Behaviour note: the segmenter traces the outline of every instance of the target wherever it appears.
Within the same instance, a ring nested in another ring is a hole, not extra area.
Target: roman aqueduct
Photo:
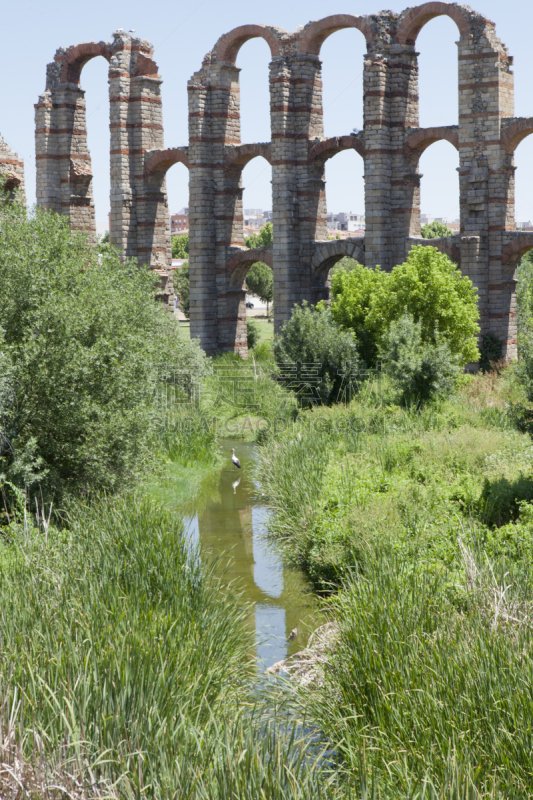
[[[258,259],[273,267],[276,328],[288,318],[294,303],[327,297],[330,267],[346,254],[369,266],[379,264],[387,270],[404,259],[413,243],[432,244],[450,255],[478,287],[482,333],[493,333],[503,341],[508,358],[516,353],[515,267],[522,254],[533,247],[533,234],[515,231],[513,153],[520,141],[533,132],[533,118],[514,118],[512,59],[495,34],[494,24],[465,5],[432,1],[397,14],[387,11],[367,16],[333,15],[291,33],[266,25],[244,25],[222,36],[189,82],[189,145],[164,147],[160,88],[162,84],[149,42],[119,31],[112,42],[90,43],[59,49],[47,70],[46,88],[36,105],[37,202],[42,206],[70,216],[72,227],[95,232],[91,161],[87,145],[84,92],[79,86],[83,65],[98,55],[109,61],[111,205],[111,242],[160,273],[165,294],[172,296],[170,232],[165,179],[167,170],[179,161],[189,169],[191,331],[208,353],[221,349],[246,353],[245,273]],[[363,80],[364,126],[360,132],[328,138],[323,135],[320,48],[329,35],[344,28],[357,28],[366,39]],[[447,14],[458,27],[459,125],[419,128],[416,36],[430,19]],[[441,240],[420,239],[420,156],[434,141],[446,139],[459,151],[460,234]],[[364,239],[326,241],[325,160],[346,149],[354,149],[364,161],[366,233]],[[240,47],[251,38],[262,37],[271,49],[270,78],[271,142],[241,143],[237,57]],[[259,155],[272,165],[274,247],[254,250],[243,246],[242,167]],[[0,145],[0,163],[12,184],[23,183],[22,165],[15,154]]]

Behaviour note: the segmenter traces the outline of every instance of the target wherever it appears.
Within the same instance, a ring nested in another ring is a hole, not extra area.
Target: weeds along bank
[[[346,319],[340,336],[334,309],[298,309],[275,363],[270,347],[257,345],[246,363],[228,355],[207,360],[155,305],[149,276],[121,264],[110,247],[97,254],[52,214],[26,218],[15,206],[4,209],[0,228],[1,326],[2,492],[0,564],[2,725],[2,795],[58,796],[53,786],[65,786],[71,796],[230,798],[525,797],[532,794],[530,724],[531,446],[516,426],[527,427],[528,350],[523,351],[522,372],[457,380],[463,343],[431,328],[431,303],[418,319],[414,309],[392,308],[387,331],[373,312],[410,287],[432,284],[427,253],[417,255],[389,281],[377,272],[363,284],[356,268],[341,278],[352,301],[335,300]],[[179,518],[142,496],[148,492],[164,501],[168,485],[180,484],[183,500],[196,490],[203,475],[218,466],[217,437],[241,437],[259,443],[258,482],[274,511],[271,528],[288,558],[300,564],[325,600],[334,632],[321,681],[301,695],[293,687],[262,702],[253,687],[252,642],[234,598],[224,594],[212,568],[189,550]],[[389,378],[381,379],[379,369],[358,381],[354,399],[344,393],[346,373],[366,367],[357,342],[366,329],[369,359],[388,349]],[[468,307],[464,331],[474,336],[472,291],[439,259],[437,289],[446,288],[451,316],[459,319],[461,310],[442,281],[451,276]],[[302,367],[319,352],[311,394],[301,390],[309,376]],[[50,521],[42,518],[43,499],[48,516],[52,497],[58,509]],[[31,287],[27,296],[19,292],[22,279]],[[307,409],[313,398],[328,405]]]
[[[2,690],[2,768],[0,782],[2,796],[59,796],[53,786],[64,786],[75,797],[86,797],[295,798],[337,796],[332,777],[309,767],[314,757],[280,720],[259,705],[252,691],[254,643],[242,622],[248,611],[235,603],[235,594],[223,593],[210,570],[186,544],[180,520],[145,499],[132,495],[72,509],[66,530],[38,530],[13,524],[6,533],[1,552],[2,656],[0,663]],[[12,777],[4,765],[11,764]]]
[[[302,411],[289,431],[261,446],[258,474],[263,492],[275,511],[271,526],[287,557],[304,568],[317,592],[331,596],[325,603],[336,631],[320,683],[303,694],[303,701],[327,737],[337,744],[340,762],[353,777],[369,771],[383,796],[409,796],[426,776],[439,796],[446,796],[455,781],[455,796],[529,797],[533,792],[530,726],[533,698],[531,621],[533,561],[533,449],[530,436],[517,430],[509,406],[524,401],[523,387],[511,368],[499,378],[495,373],[464,378],[462,388],[450,399],[414,411],[394,403],[395,392],[387,380],[368,387],[348,405]]]

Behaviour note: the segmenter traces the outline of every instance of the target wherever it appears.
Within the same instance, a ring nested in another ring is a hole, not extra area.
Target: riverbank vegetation
[[[15,797],[250,799],[358,798],[523,798],[533,796],[531,767],[533,492],[530,404],[533,400],[532,320],[533,302],[527,270],[520,291],[520,363],[505,367],[485,349],[485,373],[465,375],[464,364],[478,356],[475,294],[471,285],[436,249],[418,248],[390,275],[346,263],[334,274],[332,308],[298,307],[273,344],[257,340],[246,362],[229,353],[208,359],[156,302],[151,274],[121,260],[111,246],[96,251],[55,214],[27,213],[15,203],[0,208],[0,575],[1,636],[0,794]],[[287,560],[301,567],[322,603],[332,636],[316,682],[304,690],[263,682],[258,696],[254,644],[237,585],[228,593],[213,561],[190,545],[181,520],[187,498],[219,463],[217,440],[224,436],[257,442],[257,490],[271,507],[270,530]]]

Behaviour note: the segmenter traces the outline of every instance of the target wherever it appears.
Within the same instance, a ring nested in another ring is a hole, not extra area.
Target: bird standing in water
[[[231,459],[234,465],[239,469],[241,468],[240,460],[236,457],[234,448],[232,448],[232,452]]]

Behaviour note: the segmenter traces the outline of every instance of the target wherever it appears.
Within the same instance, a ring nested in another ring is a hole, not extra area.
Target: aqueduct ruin
[[[109,62],[111,157],[111,241],[125,252],[167,277],[171,255],[165,176],[170,166],[180,161],[189,168],[191,331],[208,353],[221,349],[246,353],[246,319],[244,281],[248,267],[258,259],[273,266],[276,328],[288,318],[295,303],[327,296],[329,268],[346,254],[370,266],[378,264],[387,270],[403,260],[413,243],[436,245],[454,259],[478,287],[482,334],[493,333],[504,342],[507,358],[516,353],[515,267],[522,254],[533,247],[533,235],[515,232],[513,153],[520,141],[533,132],[533,118],[514,118],[512,59],[495,34],[494,24],[465,5],[432,1],[397,14],[387,11],[367,16],[333,15],[291,33],[266,25],[244,25],[221,37],[189,82],[189,145],[166,149],[163,140],[160,79],[150,43],[119,31],[112,41],[59,49],[47,70],[46,89],[36,106],[37,203],[71,217],[72,227],[95,232],[91,164],[86,135],[85,102],[79,79],[85,62],[99,55]],[[366,41],[363,81],[364,128],[358,132],[326,139],[323,132],[320,48],[328,36],[344,28],[357,28]],[[447,14],[458,27],[459,125],[419,128],[416,37],[429,19]],[[434,141],[446,139],[459,151],[460,234],[441,240],[420,239],[420,156]],[[354,149],[364,161],[366,233],[364,239],[326,241],[325,162],[340,150]],[[271,142],[241,144],[237,56],[242,45],[253,37],[262,37],[271,49],[270,78]],[[272,165],[274,247],[255,250],[244,248],[241,175],[245,164],[260,155]],[[170,280],[163,291],[172,295]]]

